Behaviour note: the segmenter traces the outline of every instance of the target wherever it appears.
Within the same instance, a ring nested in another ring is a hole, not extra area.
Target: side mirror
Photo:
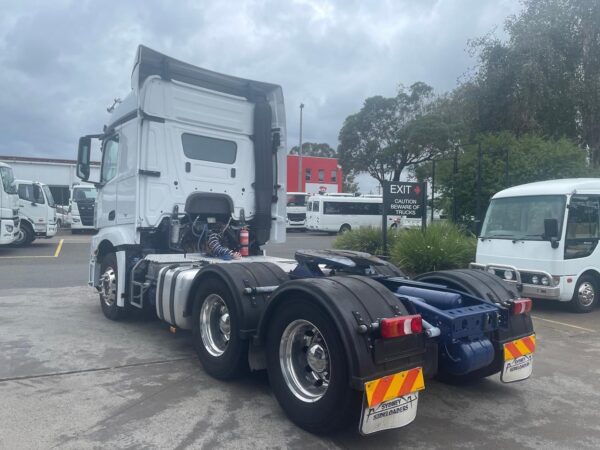
[[[558,248],[559,244],[558,220],[554,218],[549,219],[544,219],[544,238],[550,240],[551,246],[554,249]]]
[[[91,136],[84,136],[79,139],[78,154],[76,173],[79,178],[84,181],[88,181],[90,174],[90,165],[91,143]]]

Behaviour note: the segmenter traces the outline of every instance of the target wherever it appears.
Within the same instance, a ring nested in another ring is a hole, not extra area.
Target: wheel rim
[[[288,325],[284,331],[281,338],[279,352],[281,370],[288,389],[299,399],[304,402],[311,403],[318,401],[325,395],[329,385],[331,373],[331,361],[327,345],[323,336],[315,325],[305,320],[295,320]]]
[[[226,304],[222,297],[216,294],[211,294],[205,299],[200,312],[200,322],[201,338],[204,346],[208,353],[216,357],[222,356],[226,350],[231,337],[231,330],[230,315]]]
[[[581,305],[587,307],[594,303],[595,296],[595,292],[594,287],[591,283],[586,281],[582,283],[579,287],[578,292],[578,299]]]
[[[25,233],[21,227],[19,230],[19,233],[17,239],[13,242],[17,245],[18,245],[22,244],[25,240],[26,236]]]
[[[116,300],[116,273],[112,267],[108,267],[105,271],[101,278],[100,283],[101,290],[100,291],[100,296],[102,301],[106,306],[111,307],[115,304]]]

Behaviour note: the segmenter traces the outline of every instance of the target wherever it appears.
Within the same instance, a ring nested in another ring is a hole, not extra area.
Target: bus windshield
[[[493,238],[527,240],[544,240],[544,219],[557,219],[559,226],[559,236],[561,235],[566,201],[566,195],[543,195],[541,196],[531,196],[513,197],[493,199],[490,204],[483,225],[480,238]]]
[[[3,187],[4,191],[8,194],[17,194],[17,188],[14,182],[14,178],[12,168],[4,166],[0,168],[0,177]]]
[[[287,206],[290,207],[302,207],[306,206],[307,195],[297,194],[287,195]]]

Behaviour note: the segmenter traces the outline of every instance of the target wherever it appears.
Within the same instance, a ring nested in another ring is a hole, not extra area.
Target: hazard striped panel
[[[365,383],[365,390],[369,407],[375,406],[385,401],[400,397],[410,393],[425,389],[422,368],[420,367],[415,368]]]
[[[518,358],[535,352],[536,344],[536,339],[535,335],[531,335],[526,337],[512,341],[508,343],[504,344],[504,360],[506,361]]]

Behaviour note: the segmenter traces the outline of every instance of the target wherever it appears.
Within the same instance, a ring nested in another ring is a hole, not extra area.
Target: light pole
[[[299,157],[298,166],[298,191],[304,191],[302,188],[302,125],[303,115],[302,117],[304,105],[302,102],[300,105],[300,116],[299,139],[299,148],[298,153]]]

